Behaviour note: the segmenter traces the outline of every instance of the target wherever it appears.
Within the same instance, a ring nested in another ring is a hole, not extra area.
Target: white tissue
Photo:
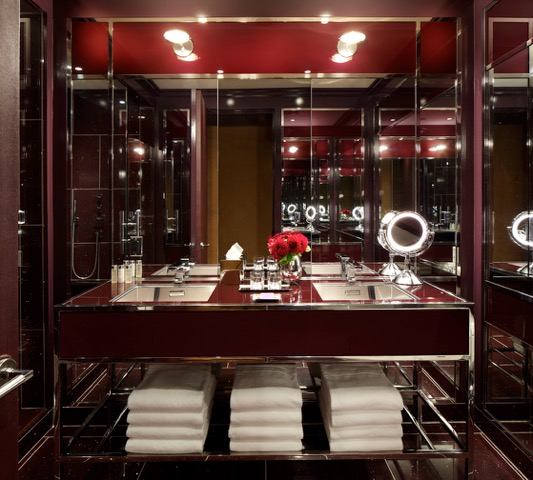
[[[234,243],[227,252],[225,256],[227,261],[228,260],[240,260],[244,249],[238,244],[240,243]]]

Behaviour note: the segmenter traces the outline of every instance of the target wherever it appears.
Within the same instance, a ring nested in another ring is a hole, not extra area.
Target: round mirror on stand
[[[529,276],[533,275],[533,260],[532,256],[533,244],[533,212],[523,211],[514,218],[510,226],[507,227],[509,235],[512,241],[517,245],[528,252],[528,261],[524,266],[520,266],[517,271],[518,273]]]
[[[396,274],[393,281],[398,284],[405,285],[421,285],[422,282],[411,269],[411,262],[413,258],[422,254],[430,247],[433,241],[434,234],[425,218],[416,212],[408,211],[402,212],[389,212],[383,217],[378,235],[378,242],[391,254],[391,264],[393,255],[400,255],[405,257],[405,266],[403,270]]]
[[[389,249],[388,245],[385,240],[385,236],[386,230],[388,223],[399,213],[396,211],[390,211],[382,218],[379,231],[377,237],[378,242],[383,248],[389,252],[389,262],[384,264],[378,273],[384,276],[395,277],[402,271],[394,262],[395,252]]]
[[[312,232],[316,231],[315,230],[313,223],[317,215],[317,209],[313,206],[308,206],[305,211],[305,216],[307,224],[307,231]]]

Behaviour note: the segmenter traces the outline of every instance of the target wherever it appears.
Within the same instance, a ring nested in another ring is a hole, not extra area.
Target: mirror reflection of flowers
[[[343,220],[347,220],[351,219],[351,213],[353,213],[349,210],[351,209],[345,208],[341,210],[340,215],[340,219]]]
[[[306,236],[299,232],[291,231],[287,231],[276,234],[270,237],[267,242],[267,247],[270,255],[276,259],[280,265],[288,265],[295,257],[311,250]]]

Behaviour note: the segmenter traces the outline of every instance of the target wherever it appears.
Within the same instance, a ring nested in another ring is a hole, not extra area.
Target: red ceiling
[[[412,22],[331,22],[325,25],[312,22],[253,22],[249,23],[229,22],[198,23],[118,22],[113,25],[113,67],[116,74],[213,74],[221,68],[226,73],[302,73],[307,70],[317,73],[413,73],[416,66],[416,24]],[[456,54],[455,42],[456,24],[452,21],[423,23],[420,36],[422,73],[451,73],[455,72]],[[108,28],[106,22],[90,22],[74,21],[72,29],[73,37],[73,66],[80,66],[86,74],[106,74],[108,67]],[[342,64],[333,63],[330,58],[335,51],[338,37],[349,29],[363,31],[367,36],[352,61]],[[172,28],[178,28],[188,31],[194,43],[194,51],[200,58],[195,62],[184,62],[177,59],[170,45],[163,37],[163,32]]]

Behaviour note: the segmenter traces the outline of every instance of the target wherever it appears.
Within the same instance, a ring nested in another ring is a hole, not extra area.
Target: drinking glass
[[[267,285],[269,290],[281,290],[282,282],[282,278],[281,273],[279,269],[274,269],[276,270],[269,270],[267,273]]]
[[[258,257],[254,257],[254,270],[263,270],[265,261],[264,257],[260,256],[256,256]]]
[[[253,290],[263,290],[264,286],[263,279],[263,271],[261,270],[255,270],[255,269],[250,272],[250,289]]]
[[[348,283],[355,283],[357,275],[357,274],[360,270],[356,265],[349,263],[346,266],[346,278]]]

